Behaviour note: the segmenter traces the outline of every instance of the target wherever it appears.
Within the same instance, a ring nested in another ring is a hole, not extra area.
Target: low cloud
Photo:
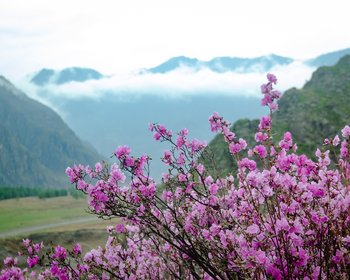
[[[61,85],[50,84],[40,87],[36,86],[29,82],[29,78],[23,79],[15,83],[18,87],[31,97],[51,106],[48,101],[56,98],[73,99],[88,98],[97,100],[102,96],[108,94],[120,99],[120,101],[130,101],[143,95],[152,95],[162,98],[171,98],[175,99],[207,94],[216,94],[230,96],[261,97],[260,85],[266,81],[266,74],[254,73],[240,74],[231,72],[221,73],[213,72],[206,68],[196,72],[192,69],[187,67],[182,67],[165,74],[152,74],[148,73],[140,74],[136,74],[132,72],[126,73],[119,73],[109,77],[98,80],[91,80],[84,82],[72,82]],[[292,87],[301,88],[305,83],[305,81],[310,79],[315,68],[311,68],[305,65],[300,61],[295,61],[291,64],[286,66],[278,66],[269,71],[278,77],[278,84],[274,87],[282,92]]]

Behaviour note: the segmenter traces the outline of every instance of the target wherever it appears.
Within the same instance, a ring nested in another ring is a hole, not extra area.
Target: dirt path
[[[21,234],[33,232],[47,229],[52,228],[69,225],[74,224],[82,223],[87,222],[96,221],[99,219],[96,217],[91,217],[87,218],[83,218],[72,220],[62,221],[60,222],[43,224],[29,227],[16,229],[5,231],[0,232],[0,238],[11,236],[19,235]]]

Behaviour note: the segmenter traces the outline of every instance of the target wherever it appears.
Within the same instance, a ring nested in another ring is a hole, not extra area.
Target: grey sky
[[[0,73],[13,80],[21,78],[27,74],[45,68],[60,69],[73,66],[94,68],[106,75],[143,67],[153,67],[172,57],[182,55],[208,61],[217,56],[230,56],[253,57],[271,53],[301,59],[314,57],[320,54],[350,47],[350,37],[348,29],[350,25],[349,9],[350,2],[346,0],[325,1],[321,0],[265,1],[205,1],[178,0],[174,1],[159,0],[97,1],[64,0],[56,1],[34,0],[30,1],[2,0],[0,14]]]

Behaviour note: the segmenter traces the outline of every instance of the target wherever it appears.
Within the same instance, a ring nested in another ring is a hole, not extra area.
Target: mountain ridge
[[[30,81],[38,86],[42,86],[46,84],[51,83],[58,85],[60,85],[74,81],[78,82],[82,82],[93,79],[94,80],[98,80],[104,77],[102,74],[95,70],[90,68],[70,67],[71,68],[66,68],[60,71],[56,71],[52,69],[48,69],[44,68],[35,74],[30,80]]]
[[[269,71],[273,66],[280,65],[287,65],[293,62],[294,59],[286,57],[278,56],[274,54],[252,58],[230,57],[216,57],[209,61],[201,61],[196,58],[189,58],[184,56],[174,57],[163,63],[153,68],[146,69],[145,71],[149,73],[158,74],[164,74],[168,72],[173,71],[183,66],[193,68],[196,72],[204,68],[207,68],[214,72],[222,73],[229,72],[249,73],[257,71],[262,72]]]
[[[299,155],[304,154],[316,161],[315,153],[317,148],[324,150],[323,141],[326,138],[333,138],[337,135],[341,135],[341,130],[346,125],[350,125],[350,112],[347,107],[350,101],[350,54],[338,60],[340,61],[334,66],[324,66],[319,68],[314,72],[310,81],[306,83],[302,89],[291,88],[284,93],[278,103],[280,109],[272,114],[273,121],[272,125],[273,141],[277,147],[279,141],[283,138],[283,134],[288,131],[293,135],[293,143],[297,143],[298,147],[297,154]],[[228,174],[237,167],[228,150],[227,144],[221,134],[218,134],[208,145],[214,153],[218,168],[220,173]],[[242,155],[247,156],[247,150],[252,149],[257,143],[254,138],[259,121],[258,119],[242,119],[235,122],[229,129],[236,134],[236,138],[244,138],[249,145]]]
[[[153,74],[165,74],[183,67],[187,67],[196,72],[206,68],[214,72],[220,73],[233,72],[243,74],[257,72],[262,73],[270,71],[274,67],[288,65],[298,60],[293,58],[272,54],[251,58],[239,57],[231,57],[227,56],[221,57],[215,57],[208,61],[203,61],[196,58],[191,58],[184,56],[173,57],[166,61],[154,67],[148,68],[140,68],[137,73],[141,75],[148,73]],[[29,75],[31,83],[41,87],[47,84],[53,84],[60,85],[71,82],[84,82],[90,80],[98,80],[107,77],[95,70],[90,68],[72,67],[61,70],[56,70],[43,68],[39,71]],[[311,67],[331,66],[337,63],[341,57],[350,53],[350,48],[327,53],[310,59],[304,60],[300,60],[304,65]]]
[[[42,104],[28,97],[22,92],[17,89],[4,77],[0,75],[0,123],[2,132],[0,156],[1,173],[0,178],[0,185],[8,185],[12,183],[15,187],[20,185],[33,187],[40,184],[47,188],[53,188],[69,186],[69,181],[64,172],[67,166],[71,166],[75,163],[90,164],[95,164],[102,157],[82,144],[75,134],[54,111]],[[22,174],[20,172],[14,177],[13,170],[22,170]],[[14,166],[9,170],[6,166],[10,164]],[[20,155],[23,155],[23,163],[20,159]],[[29,170],[34,176],[28,176]],[[23,166],[20,168],[15,168],[15,166]],[[37,179],[29,179],[33,177]]]

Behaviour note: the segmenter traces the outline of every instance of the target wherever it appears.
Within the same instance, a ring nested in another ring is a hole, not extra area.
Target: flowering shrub
[[[273,111],[279,110],[276,101],[280,98],[280,92],[272,88],[277,82],[275,75],[267,74],[268,82],[260,87],[263,95],[262,106],[270,107],[270,115],[261,118],[255,138],[257,145],[248,151],[249,158],[242,158],[240,151],[248,147],[244,138],[236,139],[234,132],[229,130],[229,124],[216,112],[209,119],[211,131],[222,133],[232,156],[236,162],[239,170],[233,175],[223,178],[210,174],[199,158],[205,155],[206,143],[197,140],[189,141],[185,127],[175,136],[162,125],[149,125],[156,141],[169,141],[173,148],[164,152],[163,163],[169,166],[169,172],[162,175],[163,193],[158,195],[156,182],[148,175],[149,156],[144,155],[139,158],[132,157],[130,148],[119,146],[114,154],[119,163],[111,165],[97,163],[94,168],[79,166],[67,168],[66,172],[78,189],[90,196],[89,204],[93,213],[102,218],[121,217],[123,223],[107,229],[110,235],[105,247],[93,250],[81,258],[81,246],[77,243],[72,251],[58,246],[48,253],[45,260],[38,254],[42,246],[23,239],[24,251],[19,255],[28,255],[28,266],[44,265],[43,271],[38,275],[38,279],[263,279],[350,279],[350,209],[349,178],[350,170],[349,159],[350,127],[346,126],[342,131],[343,141],[338,136],[325,142],[335,155],[337,170],[328,170],[330,150],[323,153],[317,148],[318,163],[302,155],[296,155],[297,145],[293,142],[291,133],[287,132],[279,143],[273,143],[272,138]],[[29,273],[16,267],[16,259],[7,258],[0,279],[23,279]],[[124,172],[128,172],[132,178],[128,187],[124,185],[126,177]],[[94,185],[89,182],[89,177],[99,180]],[[334,148],[340,144],[341,148],[338,156]],[[257,161],[261,162],[263,169],[257,169]]]

